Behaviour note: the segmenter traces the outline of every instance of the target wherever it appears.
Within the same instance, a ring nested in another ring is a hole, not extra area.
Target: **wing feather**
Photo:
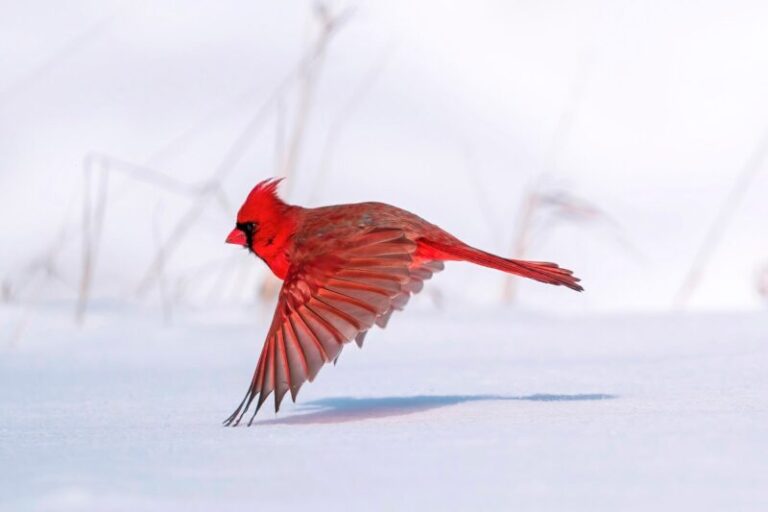
[[[359,322],[350,316],[329,305],[324,301],[314,297],[310,302],[311,310],[316,313],[318,318],[331,328],[337,336],[337,340],[342,344],[357,334],[361,328]]]
[[[402,285],[401,292],[392,298],[390,308],[376,319],[376,325],[381,328],[385,328],[395,310],[402,310],[406,306],[412,295],[420,292],[423,288],[423,282],[431,278],[436,273],[444,270],[444,262],[437,260],[415,261],[409,269],[409,273],[410,279]],[[362,346],[364,336],[356,340],[359,346]]]
[[[329,361],[330,359],[318,337],[306,324],[299,314],[294,312],[289,319],[292,329],[295,334],[307,357],[309,371],[308,376],[310,381],[312,381],[323,364]]]
[[[254,415],[259,411],[263,404],[274,389],[274,377],[275,373],[274,356],[274,337],[269,337],[265,348],[267,353],[262,370],[262,374],[261,383],[257,405]]]
[[[249,425],[265,401],[274,391],[276,412],[288,390],[294,402],[303,382],[314,380],[322,365],[337,360],[344,344],[353,340],[361,346],[366,335],[375,324],[384,327],[394,311],[404,307],[411,295],[421,290],[424,281],[442,268],[442,263],[418,260],[416,256],[417,244],[406,236],[402,230],[377,228],[362,232],[339,248],[313,254],[297,254],[282,289],[273,321],[245,398],[225,424],[237,425],[254,400],[259,399]]]
[[[301,386],[308,379],[310,374],[308,361],[303,348],[296,337],[292,329],[292,324],[289,318],[282,326],[282,335],[286,345],[286,350],[290,371],[290,389],[293,402]]]
[[[337,331],[325,320],[318,316],[315,312],[305,305],[300,308],[297,312],[309,329],[317,338],[320,342],[329,360],[335,359],[341,349],[341,344],[343,341],[343,336]]]
[[[274,363],[275,369],[275,411],[279,410],[280,404],[285,395],[290,388],[290,379],[291,381],[290,371],[282,328],[275,332],[274,340],[275,350],[275,359]]]
[[[376,316],[380,313],[372,305],[362,304],[358,300],[350,298],[325,290],[320,289],[317,299],[331,309],[333,314],[341,316],[358,331],[367,329],[374,323]]]

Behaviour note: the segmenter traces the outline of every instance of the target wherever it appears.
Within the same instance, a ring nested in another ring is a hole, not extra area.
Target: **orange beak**
[[[247,246],[247,239],[245,234],[239,229],[235,228],[227,237],[225,241],[226,243],[244,246]]]

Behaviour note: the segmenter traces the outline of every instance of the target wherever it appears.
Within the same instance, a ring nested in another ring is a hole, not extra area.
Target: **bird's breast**
[[[270,246],[264,246],[262,247],[255,247],[253,251],[261,260],[265,262],[272,272],[279,278],[283,280],[286,278],[290,265],[290,261],[287,250],[281,247],[281,248]]]

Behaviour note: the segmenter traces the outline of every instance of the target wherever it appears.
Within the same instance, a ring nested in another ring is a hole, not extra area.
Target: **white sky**
[[[296,202],[331,203],[380,199],[411,209],[474,244],[495,252],[508,252],[523,192],[543,174],[608,212],[617,225],[559,224],[531,249],[530,258],[558,261],[581,274],[589,292],[578,297],[541,286],[525,285],[521,301],[526,307],[586,311],[667,309],[724,196],[768,127],[768,5],[764,2],[616,1],[350,2],[356,13],[331,46],[319,84],[291,197]],[[210,112],[217,114],[190,142],[157,166],[182,180],[200,181],[209,175],[244,124],[297,61],[311,38],[311,3],[300,2],[211,1],[110,3],[80,0],[66,3],[39,1],[4,5],[0,29],[0,275],[14,277],[66,223],[77,227],[84,154],[96,150],[139,163]],[[152,217],[167,232],[187,204],[116,177],[110,184],[110,201],[96,284],[105,295],[132,289],[152,254]],[[755,272],[768,261],[768,168],[758,174],[690,304],[692,308],[760,308],[754,284]],[[233,248],[220,244],[233,220],[214,208],[206,212],[169,266],[178,272],[206,261],[230,258]],[[237,204],[255,181],[274,174],[275,113],[225,186],[231,201]],[[503,280],[494,272],[453,265],[439,280],[446,300],[496,302]],[[62,250],[60,264],[70,284],[77,278],[77,240]],[[314,190],[329,132],[336,134],[327,178]],[[284,98],[287,122],[292,119],[296,96],[293,89]]]

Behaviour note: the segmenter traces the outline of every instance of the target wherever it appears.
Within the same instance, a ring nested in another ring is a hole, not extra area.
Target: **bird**
[[[366,202],[309,208],[288,204],[278,196],[278,186],[283,178],[271,178],[260,182],[251,190],[237,214],[235,226],[226,239],[226,243],[242,246],[262,260],[283,284],[278,296],[276,310],[247,392],[238,407],[223,423],[227,426],[237,426],[256,400],[256,407],[247,425],[251,425],[268,396],[274,392],[275,414],[288,391],[294,403],[302,384],[313,381],[323,365],[337,360],[344,345],[353,340],[361,347],[368,332],[375,326],[384,328],[394,312],[403,309],[411,296],[422,290],[424,282],[443,269],[445,261],[465,261],[553,285],[561,285],[577,291],[584,291],[574,273],[553,263],[507,259],[470,246],[439,227],[406,210],[381,202]]]

